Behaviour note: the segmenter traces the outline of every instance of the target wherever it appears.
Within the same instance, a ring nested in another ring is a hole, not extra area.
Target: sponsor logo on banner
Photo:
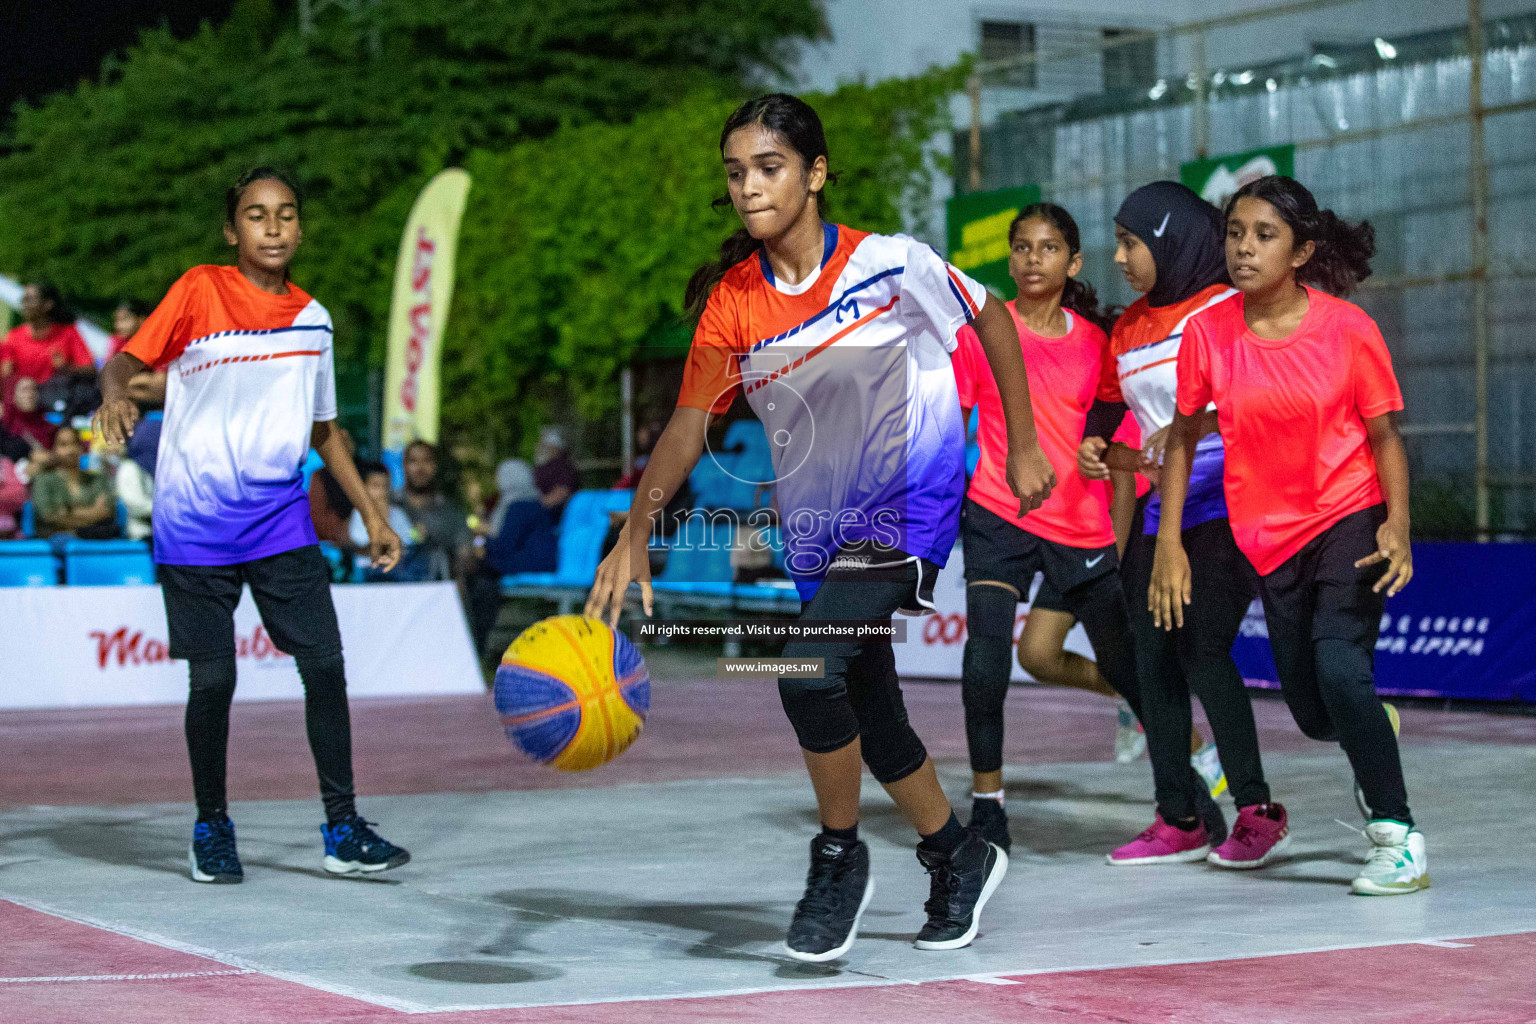
[[[123,667],[156,664],[169,661],[168,641],[154,636],[146,636],[145,631],[124,625],[114,630],[98,629],[89,631],[89,637],[92,642],[96,667],[104,671],[111,667]],[[236,635],[236,655],[238,660],[247,660],[258,663],[278,661],[292,657],[277,649],[263,626],[257,625],[250,635]]]

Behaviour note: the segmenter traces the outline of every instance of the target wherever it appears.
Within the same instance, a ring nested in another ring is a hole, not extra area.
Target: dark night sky
[[[2,3],[5,37],[0,58],[0,123],[7,119],[12,105],[20,99],[35,100],[51,92],[70,89],[81,79],[95,76],[103,58],[132,44],[141,30],[167,24],[180,38],[193,34],[203,20],[218,21],[227,15],[236,0],[45,0],[37,2]]]

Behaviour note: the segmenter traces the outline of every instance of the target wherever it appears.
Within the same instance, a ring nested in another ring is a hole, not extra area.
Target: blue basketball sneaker
[[[243,882],[243,869],[237,854],[235,832],[232,822],[227,816],[211,820],[200,820],[195,824],[193,840],[189,852],[190,873],[193,880],[200,883],[223,884],[237,884]]]
[[[332,874],[373,873],[401,866],[409,862],[410,853],[380,837],[361,816],[353,814],[334,824],[322,824],[321,829],[325,844],[324,869]]]

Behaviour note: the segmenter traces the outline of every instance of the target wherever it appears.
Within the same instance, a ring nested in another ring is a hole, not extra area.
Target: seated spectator
[[[129,514],[123,535],[132,540],[145,540],[151,537],[154,483],[158,445],[163,421],[157,417],[142,419],[127,443],[125,456],[118,466],[114,480],[115,492]]]
[[[75,316],[65,305],[58,290],[50,284],[34,282],[24,287],[21,311],[24,322],[9,332],[0,344],[0,385],[6,406],[10,405],[12,392],[18,379],[30,378],[35,382],[45,382],[57,372],[76,373],[94,381],[95,367],[93,357],[74,324]]]
[[[17,473],[15,462],[8,456],[0,455],[0,538],[10,539],[19,536],[22,509],[29,497],[26,484]]]
[[[109,358],[121,350],[137,331],[149,314],[151,307],[139,300],[124,298],[114,310],[113,331],[110,337]]]
[[[547,426],[541,430],[535,453],[534,480],[542,497],[541,501],[557,528],[566,504],[571,496],[580,487],[579,474],[566,451],[563,431],[559,427]]]
[[[399,564],[387,574],[369,567],[364,573],[367,582],[387,581],[411,582],[426,579],[430,570],[413,539],[413,528],[410,518],[392,499],[390,490],[391,478],[388,468],[381,463],[368,461],[358,463],[358,471],[370,498],[380,509],[385,510],[388,523],[401,539],[403,547]],[[360,552],[367,552],[369,545],[368,535],[361,510],[353,508],[349,522],[349,545]]]
[[[441,492],[438,481],[437,449],[427,441],[415,440],[408,445],[403,454],[405,487],[395,498],[410,520],[415,541],[425,553],[431,567],[427,579],[461,579],[470,569],[472,536],[466,513]]]
[[[500,496],[488,523],[488,536],[483,561],[497,576],[523,572],[547,572],[556,569],[557,545],[550,516],[540,501],[540,493],[534,482],[534,476],[527,463],[519,459],[509,459],[500,463],[496,476]]]
[[[540,499],[540,493],[528,464],[524,460],[510,459],[499,464],[495,475],[500,497],[486,525],[488,534],[483,560],[465,583],[466,610],[477,654],[483,657],[485,647],[494,628],[501,604],[500,582],[503,575],[526,572],[552,572],[556,567],[558,558],[557,543],[550,517]]]
[[[640,427],[635,438],[636,452],[632,471],[621,476],[613,485],[613,489],[633,489],[637,486],[656,443],[664,429],[664,425],[656,421],[651,421]]]
[[[354,548],[349,530],[349,519],[356,515],[353,505],[333,475],[323,465],[310,476],[308,494],[311,518],[319,539],[334,544],[343,549]],[[356,447],[354,438],[345,428],[341,428],[340,433],[349,453],[355,457]],[[401,533],[402,540],[407,536]]]
[[[42,537],[70,534],[83,539],[111,539],[119,535],[116,519],[116,499],[111,480],[104,474],[84,470],[81,465],[83,447],[75,430],[64,425],[55,433],[52,451],[52,468],[32,479],[32,492],[37,536]]]
[[[52,445],[56,428],[47,418],[40,406],[39,388],[35,379],[22,375],[14,380],[11,400],[0,423],[8,433],[23,438],[46,461],[45,453]]]

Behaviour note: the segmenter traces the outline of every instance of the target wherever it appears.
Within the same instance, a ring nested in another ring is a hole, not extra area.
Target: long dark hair
[[[822,121],[813,108],[798,97],[781,92],[757,97],[741,105],[727,118],[720,136],[719,147],[722,155],[730,135],[744,127],[756,124],[775,134],[799,154],[808,170],[818,157],[829,157]],[[686,309],[695,317],[701,314],[711,292],[729,269],[757,252],[764,244],[743,228],[736,231],[723,242],[717,259],[701,266],[691,277],[685,290],[684,303]],[[712,205],[719,208],[731,205],[727,196],[716,199]],[[824,209],[824,193],[817,192],[818,211]],[[828,174],[828,183],[836,178]]]
[[[1304,185],[1290,177],[1270,175],[1245,185],[1234,193],[1224,207],[1224,219],[1230,217],[1238,200],[1248,196],[1268,202],[1292,230],[1297,248],[1309,240],[1316,246],[1313,256],[1295,272],[1296,282],[1315,287],[1334,296],[1345,297],[1372,273],[1370,262],[1376,251],[1374,228],[1367,220],[1351,225],[1329,209],[1320,209],[1315,197]]]
[[[239,211],[239,205],[245,189],[256,181],[269,179],[278,181],[288,187],[294,196],[297,211],[302,215],[303,193],[295,177],[283,168],[270,165],[262,165],[246,170],[226,192],[226,222],[234,227]]]
[[[1074,219],[1066,209],[1050,202],[1037,202],[1024,207],[1009,224],[1008,237],[1011,246],[1015,230],[1027,220],[1038,218],[1052,225],[1062,236],[1069,248],[1069,259],[1081,252],[1080,230]],[[1100,307],[1100,302],[1095,290],[1090,284],[1075,277],[1068,277],[1063,288],[1061,303],[1063,307],[1084,318],[1107,332],[1113,325],[1114,317]]]

